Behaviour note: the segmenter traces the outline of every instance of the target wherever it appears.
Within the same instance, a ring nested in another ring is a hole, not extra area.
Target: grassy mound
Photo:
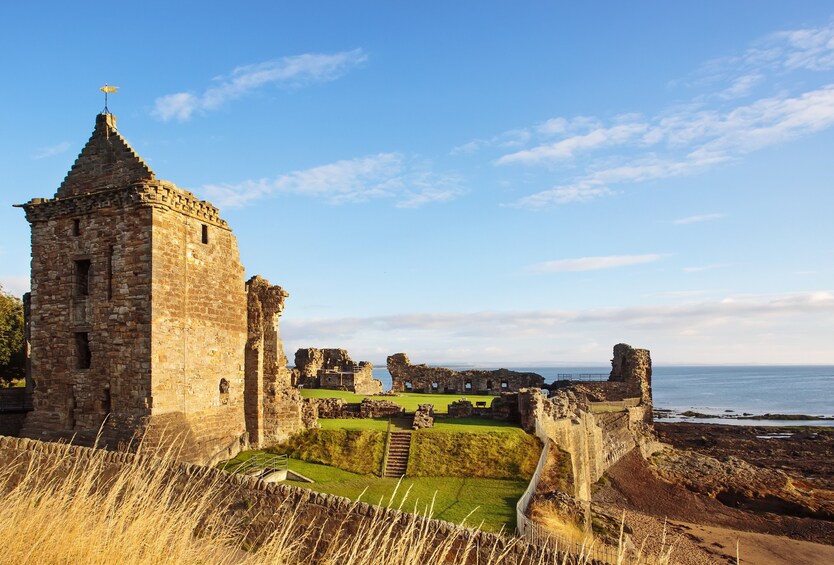
[[[408,477],[467,477],[499,479],[529,480],[535,470],[541,450],[541,446],[536,438],[518,429],[507,428],[507,431],[489,431],[481,433],[424,430],[413,435],[407,473]]]
[[[384,431],[354,429],[313,429],[294,436],[268,451],[278,453],[287,453],[293,458],[328,465],[363,475],[380,473],[384,453],[385,435]]]

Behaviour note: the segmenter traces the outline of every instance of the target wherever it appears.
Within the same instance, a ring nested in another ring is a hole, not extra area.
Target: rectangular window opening
[[[75,260],[75,295],[78,297],[85,297],[89,295],[89,280],[90,276],[91,262],[88,258],[84,260]]]
[[[72,230],[73,236],[80,236],[80,219],[73,219],[73,228]]]
[[[204,224],[202,224],[202,243],[204,244],[208,244],[208,226]]]
[[[91,351],[89,345],[89,337],[87,332],[78,332],[75,334],[76,354],[76,369],[89,369],[91,365]]]

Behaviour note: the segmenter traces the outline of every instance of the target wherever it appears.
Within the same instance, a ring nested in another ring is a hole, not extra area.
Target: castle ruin
[[[382,392],[382,382],[373,378],[373,365],[368,361],[354,362],[345,349],[331,349],[301,348],[296,351],[295,358],[295,371],[297,385],[305,387],[348,391],[364,395],[374,395]]]
[[[114,114],[98,114],[94,132],[52,199],[35,198],[21,205],[31,226],[32,255],[29,330],[34,408],[26,418],[20,435],[41,439],[72,438],[89,443],[101,429],[100,443],[114,447],[139,435],[150,441],[182,441],[182,459],[205,463],[231,456],[247,445],[259,446],[306,426],[299,394],[292,389],[278,330],[278,321],[287,293],[257,276],[246,283],[235,237],[216,207],[167,181],[160,180],[117,131]]]
[[[489,370],[474,370],[458,371],[441,367],[431,367],[424,364],[412,365],[406,353],[398,353],[387,357],[387,367],[392,378],[392,391],[399,392],[473,394],[500,394],[506,392],[516,392],[523,388],[541,388],[544,384],[544,378],[536,373],[511,371],[507,369]]]

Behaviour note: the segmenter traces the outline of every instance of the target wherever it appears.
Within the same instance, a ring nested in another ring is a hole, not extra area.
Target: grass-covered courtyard
[[[290,458],[289,468],[315,481],[315,483],[285,482],[301,487],[386,506],[401,507],[404,511],[425,513],[427,508],[433,504],[432,517],[460,524],[465,519],[468,526],[478,526],[487,531],[512,530],[515,526],[515,504],[527,487],[527,481],[450,477],[405,478],[401,482],[396,479],[359,475],[328,466]]]
[[[351,392],[326,389],[317,389],[301,388],[301,395],[305,398],[340,398],[349,403],[359,403],[365,398],[370,398],[374,400],[389,400],[402,406],[409,412],[415,412],[419,404],[433,404],[436,413],[448,413],[448,404],[464,398],[474,403],[483,402],[488,407],[496,397],[492,395],[427,394],[421,393],[398,393],[392,396],[368,396],[356,394]]]
[[[514,424],[475,418],[436,421],[433,428],[413,432],[408,468],[405,479],[380,478],[388,421],[381,419],[319,419],[320,428],[306,431],[269,450],[273,453],[289,453],[289,469],[316,481],[312,483],[285,481],[300,487],[382,505],[401,508],[406,511],[425,513],[433,503],[432,517],[456,523],[466,520],[467,525],[481,527],[489,532],[515,528],[515,504],[523,493],[535,468],[541,448],[539,441]],[[226,465],[232,472],[239,464],[260,451],[243,452]]]

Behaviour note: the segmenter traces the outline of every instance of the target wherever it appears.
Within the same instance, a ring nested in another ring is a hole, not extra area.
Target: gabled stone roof
[[[123,188],[135,183],[155,180],[155,174],[150,168],[136,153],[116,130],[116,116],[112,114],[99,114],[96,118],[96,124],[92,136],[81,152],[56,193],[57,199],[116,188]]]

